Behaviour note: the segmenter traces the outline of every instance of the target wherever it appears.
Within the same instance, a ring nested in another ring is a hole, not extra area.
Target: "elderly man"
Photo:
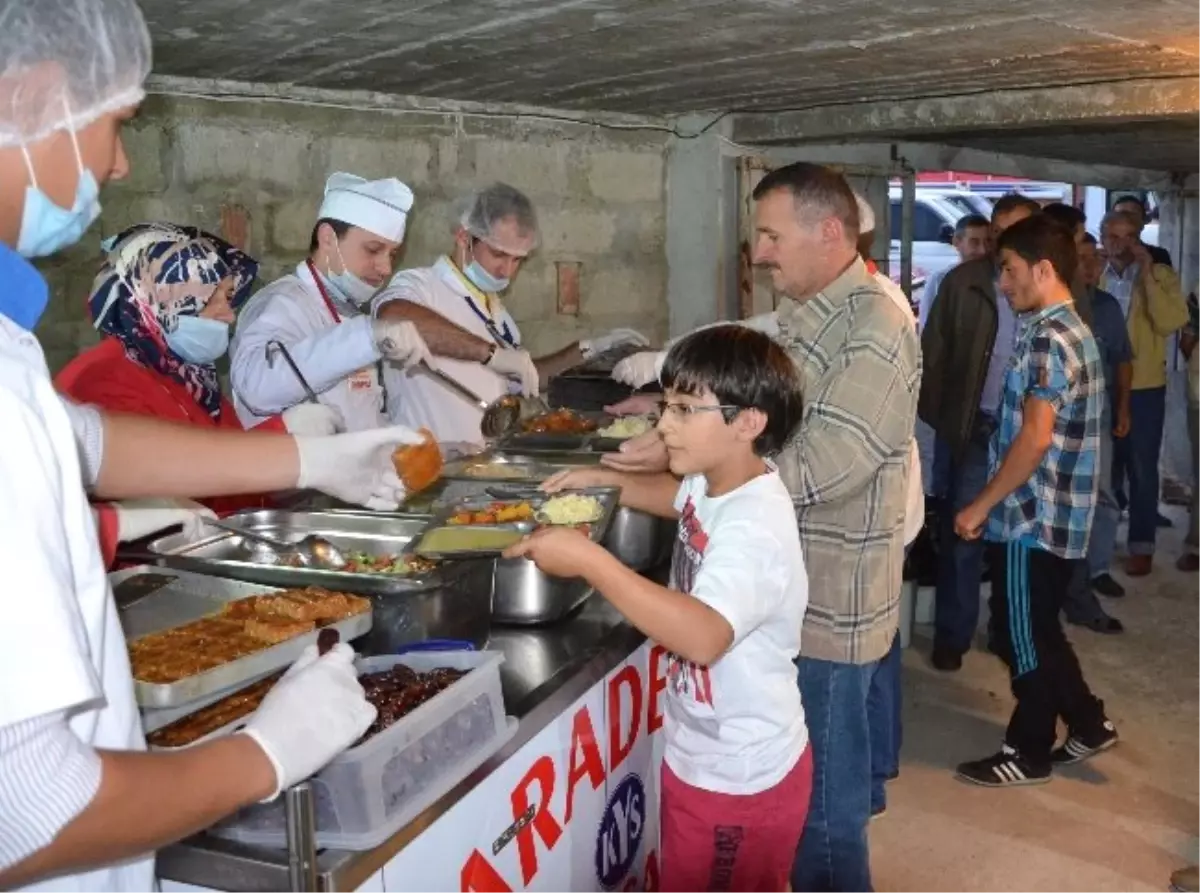
[[[1172,267],[1172,260],[1169,251],[1159,246],[1147,244],[1140,239],[1147,221],[1147,212],[1146,205],[1142,198],[1134,194],[1127,194],[1116,199],[1113,203],[1111,210],[1123,212],[1130,215],[1138,224],[1138,239],[1146,248],[1154,263]]]
[[[439,368],[489,402],[509,393],[511,378],[524,394],[536,394],[547,380],[590,357],[626,343],[644,347],[649,343],[640,333],[625,328],[574,343],[556,353],[534,360],[523,347],[518,325],[499,299],[539,240],[534,206],[521,191],[498,182],[471,195],[455,225],[453,248],[430,267],[400,271],[372,303],[376,320],[387,323],[412,322],[438,359]],[[385,366],[389,417],[415,428],[428,427],[441,442],[480,443],[481,410],[427,375]]]
[[[1101,238],[1108,260],[1099,285],[1117,299],[1126,318],[1133,355],[1130,434],[1116,441],[1114,463],[1124,468],[1129,480],[1129,515],[1127,575],[1137,577],[1151,573],[1158,523],[1159,485],[1159,462],[1165,417],[1166,393],[1166,340],[1188,322],[1188,312],[1176,273],[1168,266],[1155,262],[1146,246],[1139,240],[1140,224],[1137,218],[1121,210],[1107,213],[1101,225]]]
[[[889,298],[858,255],[859,216],[853,192],[840,174],[820,166],[797,162],[770,173],[757,186],[755,262],[771,270],[774,287],[783,297],[773,320],[756,320],[756,327],[773,328],[801,369],[806,403],[803,421],[777,460],[796,507],[810,584],[810,598],[797,666],[814,756],[814,798],[791,879],[796,890],[870,890],[871,884],[866,829],[871,810],[872,761],[868,706],[872,684],[897,635],[903,558],[906,491],[921,365],[912,316]],[[604,461],[624,470],[660,470],[666,467],[665,449],[654,431]],[[654,378],[656,356],[642,354],[618,364],[613,377],[641,386]]]

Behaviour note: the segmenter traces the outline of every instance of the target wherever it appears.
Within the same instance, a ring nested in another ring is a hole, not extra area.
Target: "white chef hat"
[[[876,223],[874,212],[870,204],[859,194],[855,192],[855,198],[858,210],[859,222],[859,230],[860,234],[866,234],[874,231]]]
[[[371,181],[349,173],[335,172],[328,178],[318,218],[336,220],[363,228],[380,237],[395,242],[403,241],[408,213],[411,209],[414,197],[410,188],[395,177]]]

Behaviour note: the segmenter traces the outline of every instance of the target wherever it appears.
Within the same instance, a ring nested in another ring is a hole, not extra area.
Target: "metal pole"
[[[311,785],[306,782],[290,787],[285,793],[286,828],[288,859],[289,889],[293,891],[317,891],[317,859],[315,841],[315,827],[314,800]]]
[[[912,259],[914,228],[915,187],[916,189],[915,172],[911,170],[905,170],[902,181],[900,267],[900,285],[911,303],[912,297],[912,284],[913,276]]]

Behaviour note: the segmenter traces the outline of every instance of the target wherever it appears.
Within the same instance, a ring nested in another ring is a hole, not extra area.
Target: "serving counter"
[[[323,890],[382,890],[655,889],[657,869],[657,755],[666,669],[666,656],[629,625],[598,595],[576,614],[548,627],[493,628],[488,648],[505,654],[501,672],[506,712],[519,721],[515,736],[481,767],[380,846],[362,853],[327,850],[316,853],[310,870],[296,870],[303,853],[249,847],[202,834],[159,852],[158,871],[164,890],[285,890],[305,887]]]

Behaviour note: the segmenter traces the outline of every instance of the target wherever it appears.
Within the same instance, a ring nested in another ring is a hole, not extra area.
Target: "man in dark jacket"
[[[988,443],[997,421],[1005,369],[1019,334],[1018,322],[1006,300],[997,300],[999,270],[992,255],[957,265],[943,280],[921,336],[925,368],[917,415],[934,429],[940,444],[950,455],[949,489],[944,500],[939,527],[941,548],[935,605],[935,635],[932,661],[937,670],[952,671],[961,668],[962,656],[970,647],[978,623],[983,549],[979,541],[964,541],[954,533],[954,515],[977,497],[988,477]],[[993,243],[1007,227],[1040,211],[1038,203],[1021,195],[1006,195],[996,202],[992,216]]]

